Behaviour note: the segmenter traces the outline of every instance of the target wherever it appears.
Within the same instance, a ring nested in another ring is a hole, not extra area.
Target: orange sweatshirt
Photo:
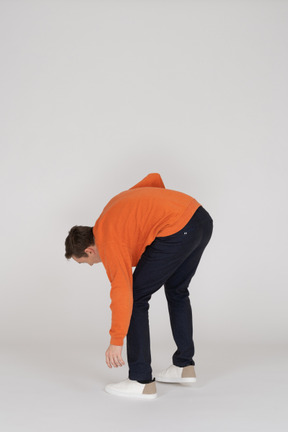
[[[123,341],[128,332],[133,306],[133,284],[132,267],[136,266],[147,245],[151,244],[156,237],[167,236],[175,233],[184,227],[200,205],[195,199],[184,193],[165,188],[163,181],[158,173],[151,173],[133,187],[114,196],[104,208],[93,228],[93,232],[97,248],[111,285],[110,297],[111,301],[110,308],[112,313],[111,326],[109,333],[111,337],[110,341],[111,345],[123,345]]]

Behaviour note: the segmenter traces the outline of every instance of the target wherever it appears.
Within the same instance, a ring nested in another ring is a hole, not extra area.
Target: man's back
[[[146,247],[154,240],[156,236],[168,236],[180,230],[188,221],[200,205],[195,199],[184,193],[169,189],[166,189],[162,181],[159,181],[159,174],[148,174],[141,182],[129,189],[120,193],[111,199],[105,207],[97,220],[93,229],[93,232],[100,255],[104,253],[105,245],[112,243],[125,246],[131,255],[132,265],[135,266],[140,258]]]

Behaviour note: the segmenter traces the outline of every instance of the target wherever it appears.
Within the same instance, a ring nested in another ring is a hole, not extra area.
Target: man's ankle
[[[138,380],[136,381],[143,384],[147,384],[155,381],[155,376],[153,379],[148,381],[146,380],[140,380],[142,381]]]

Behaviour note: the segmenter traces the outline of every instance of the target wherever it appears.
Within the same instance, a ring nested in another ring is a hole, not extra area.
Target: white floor
[[[251,431],[288,431],[287,403],[288,399],[287,346],[244,346],[222,345],[198,348],[195,358],[196,363],[197,383],[188,385],[157,383],[158,398],[147,401],[130,399],[108,394],[104,391],[105,383],[117,382],[127,378],[127,362],[125,367],[109,369],[104,362],[104,352],[98,353],[95,347],[83,346],[69,346],[29,344],[25,346],[7,346],[1,350],[0,417],[0,432],[34,432],[115,431],[119,432],[159,430],[164,431],[214,431],[244,432]],[[152,359],[153,371],[167,367],[170,363],[163,351],[158,347],[157,359]]]

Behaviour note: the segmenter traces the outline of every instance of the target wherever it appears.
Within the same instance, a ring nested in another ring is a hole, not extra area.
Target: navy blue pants
[[[186,225],[178,232],[169,236],[161,237],[156,237],[152,243],[146,247],[133,273],[133,307],[131,319],[126,339],[127,345],[127,358],[129,369],[129,379],[141,382],[148,382],[156,380],[152,376],[150,344],[149,321],[148,313],[150,296],[164,285],[165,294],[168,304],[168,308],[172,333],[177,349],[172,358],[172,364],[182,367],[195,364],[193,359],[194,353],[192,314],[188,288],[190,282],[197,268],[203,252],[211,237],[213,229],[213,220],[206,210],[200,206]]]

